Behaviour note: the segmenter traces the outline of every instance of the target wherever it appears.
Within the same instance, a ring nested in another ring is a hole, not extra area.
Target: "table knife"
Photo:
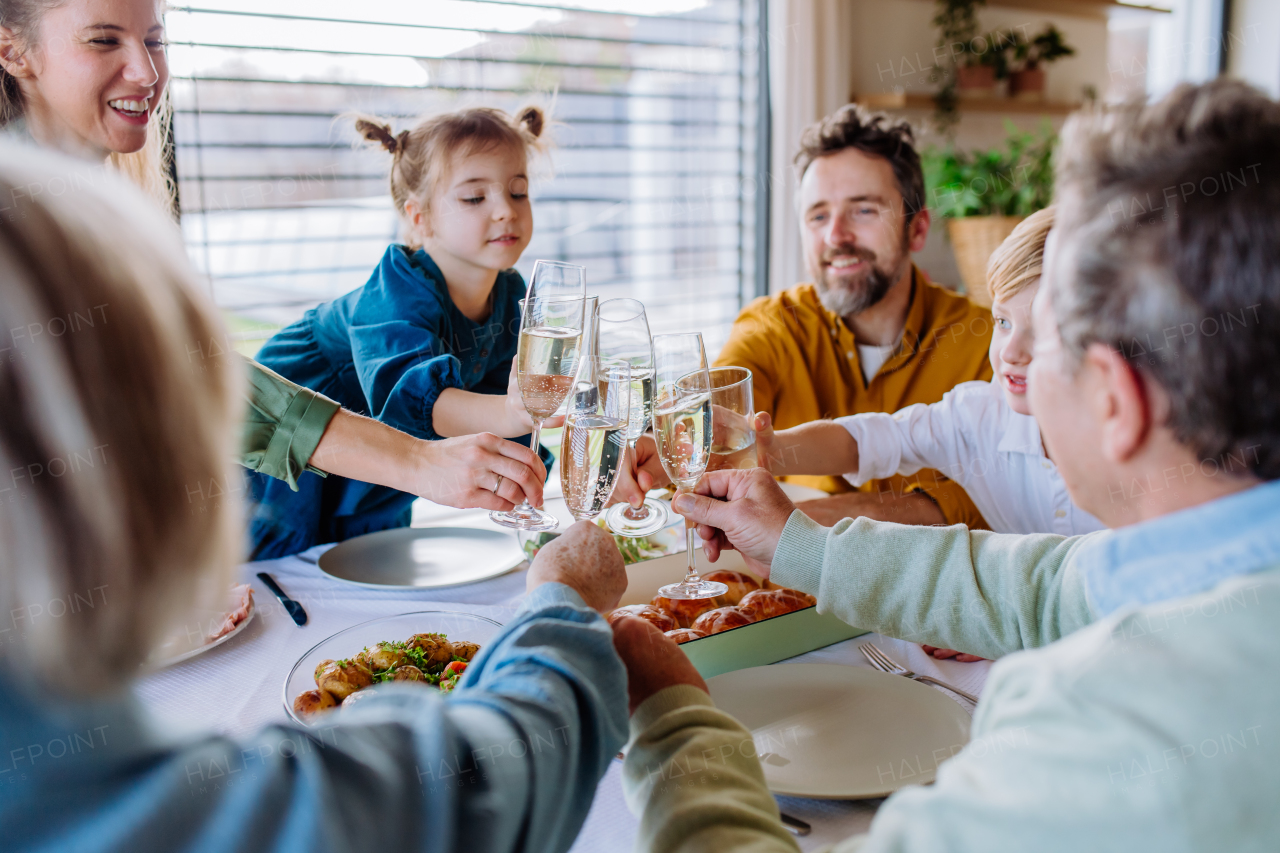
[[[781,821],[786,829],[793,834],[799,836],[806,836],[811,832],[812,826],[804,821],[784,813],[780,813]]]
[[[307,615],[301,604],[291,598],[284,592],[271,575],[265,572],[261,572],[256,575],[270,591],[275,594],[295,623],[301,627],[307,623]]]

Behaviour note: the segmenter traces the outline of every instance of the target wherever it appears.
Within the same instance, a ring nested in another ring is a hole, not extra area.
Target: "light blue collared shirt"
[[[1094,537],[1074,558],[1084,579],[1091,606],[1100,618],[1128,606],[1153,604],[1207,591],[1230,577],[1248,574],[1280,564],[1280,481],[1269,482],[1223,498]]]

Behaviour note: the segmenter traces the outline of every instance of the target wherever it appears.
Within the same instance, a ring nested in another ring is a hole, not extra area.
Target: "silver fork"
[[[872,643],[868,642],[859,645],[859,650],[873,667],[885,673],[907,677],[912,679],[937,685],[946,689],[976,704],[979,702],[978,697],[957,688],[951,685],[929,676],[917,674],[894,661]]]

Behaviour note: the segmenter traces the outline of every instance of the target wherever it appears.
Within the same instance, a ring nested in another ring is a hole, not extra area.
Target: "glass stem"
[[[533,429],[531,435],[530,448],[535,455],[539,455],[539,451],[540,433],[542,424],[542,420],[533,419]],[[519,505],[512,510],[513,513],[520,510],[532,510],[533,508],[528,502],[527,498],[524,498]]]
[[[699,581],[699,575],[696,566],[695,535],[696,525],[687,519],[685,519],[686,535],[686,542],[688,558],[688,566],[684,583],[695,583]]]
[[[644,503],[643,496],[639,507],[630,506],[624,511],[623,516],[629,520],[636,521],[643,521],[649,516],[649,509]],[[635,461],[636,446],[637,438],[630,441],[629,448],[633,465]]]

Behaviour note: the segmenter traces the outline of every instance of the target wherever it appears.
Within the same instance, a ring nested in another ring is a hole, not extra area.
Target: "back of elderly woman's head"
[[[1159,102],[1075,115],[1064,128],[1058,172],[1057,249],[1048,289],[1065,349],[1078,360],[1091,343],[1112,347],[1169,395],[1168,426],[1178,441],[1225,470],[1269,480],[1280,478],[1280,160],[1280,104],[1240,82],[1220,80],[1199,86],[1184,85]]]
[[[197,601],[222,603],[236,555],[239,514],[235,501],[208,498],[236,481],[232,464],[237,378],[234,365],[208,355],[225,337],[197,290],[176,229],[133,188],[99,168],[0,143],[0,459],[0,629],[7,631],[0,653],[4,671],[33,673],[46,687],[82,693],[99,692],[132,677],[157,641],[182,624]]]

